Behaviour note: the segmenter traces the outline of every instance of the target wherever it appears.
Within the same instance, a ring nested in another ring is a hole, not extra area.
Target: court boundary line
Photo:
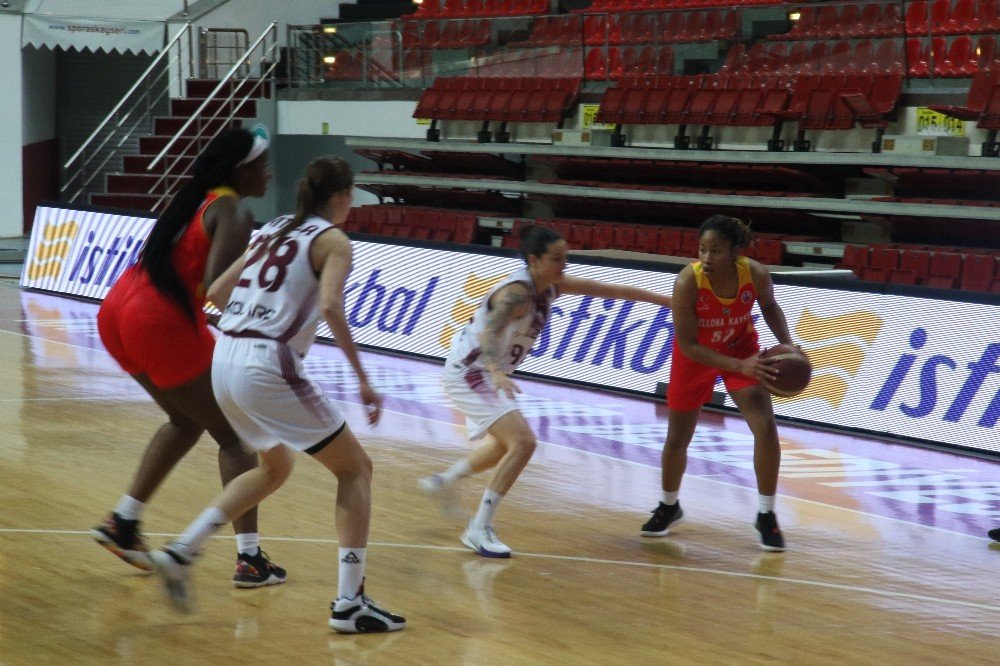
[[[798,578],[791,578],[702,567],[565,555],[517,551],[517,557],[606,565],[634,567],[658,570],[697,573],[807,586],[840,591],[964,607],[1000,613],[1000,606],[991,606],[980,603],[851,585]],[[469,548],[426,544],[400,543],[369,541],[368,546],[403,549],[415,549],[448,552],[470,553]],[[51,530],[12,528],[0,528],[0,533],[20,533],[62,536],[90,535],[90,531],[78,530]],[[268,535],[266,541],[324,544],[337,544],[339,540],[319,537],[279,537]],[[165,537],[175,537],[179,534],[148,532],[146,536]],[[231,541],[233,537],[217,535],[211,539]]]

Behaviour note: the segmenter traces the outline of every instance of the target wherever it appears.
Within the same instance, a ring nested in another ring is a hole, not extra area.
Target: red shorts
[[[98,331],[103,344],[124,371],[132,375],[146,375],[158,389],[171,389],[187,383],[210,370],[215,341],[209,329],[203,311],[196,311],[196,321],[192,321],[177,303],[160,293],[140,270],[129,270],[115,283],[102,304],[97,315]]]
[[[667,405],[670,409],[678,411],[691,411],[699,409],[706,403],[710,401],[717,378],[721,377],[728,393],[759,384],[758,380],[736,372],[726,371],[694,361],[684,355],[675,344],[673,351],[670,374],[667,392]],[[758,353],[759,349],[755,339],[748,344],[734,350],[716,351],[735,358],[745,359]]]

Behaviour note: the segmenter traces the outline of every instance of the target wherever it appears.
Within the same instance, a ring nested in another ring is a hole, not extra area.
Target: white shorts
[[[477,366],[454,368],[452,363],[446,363],[443,379],[444,392],[465,416],[469,439],[476,440],[483,438],[494,423],[504,415],[519,409],[515,401],[499,391],[491,380],[490,374]]]
[[[346,424],[343,416],[316,384],[304,376],[302,360],[288,345],[273,340],[258,338],[238,338],[222,335],[215,346],[212,368],[213,391],[223,413],[239,437],[255,450],[269,450],[280,443],[314,455],[341,432]]]

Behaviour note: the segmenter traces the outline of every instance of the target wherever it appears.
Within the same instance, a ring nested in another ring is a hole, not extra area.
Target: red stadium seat
[[[862,280],[874,282],[887,282],[890,274],[889,269],[885,268],[869,266],[864,266],[860,268],[859,277]]]
[[[914,275],[918,284],[923,282],[929,272],[930,262],[930,253],[926,251],[916,250],[904,249],[901,254],[899,265],[899,271],[911,273]]]
[[[905,27],[907,35],[926,35],[928,31],[927,26],[927,20],[928,4],[926,0],[913,0],[906,5],[905,22]]]
[[[952,287],[961,273],[962,257],[959,253],[939,252],[935,252],[931,258],[928,277],[927,280],[929,285],[932,278],[951,278]]]
[[[842,260],[836,264],[836,268],[844,268],[852,270],[857,274],[861,267],[868,264],[869,252],[869,246],[863,245],[845,244]]]
[[[993,255],[969,254],[964,259],[962,263],[961,276],[959,285],[961,289],[971,291],[986,292],[990,290],[996,270],[997,259]]]
[[[900,259],[900,252],[896,247],[877,246],[872,247],[868,265],[879,268],[894,269],[898,268]]]

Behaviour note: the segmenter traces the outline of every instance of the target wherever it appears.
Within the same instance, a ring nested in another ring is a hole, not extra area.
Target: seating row
[[[919,198],[924,201],[939,199],[946,202],[960,201],[962,205],[971,205],[975,203],[1000,206],[1000,172],[976,169],[962,169],[907,167],[867,167],[863,169],[867,174],[894,184],[895,198]]]
[[[491,42],[492,24],[487,18],[479,20],[436,20],[420,22],[404,21],[401,27],[400,38],[404,50],[418,47],[429,49],[461,48],[486,45]]]
[[[408,17],[419,20],[423,19],[444,18],[520,16],[544,14],[549,11],[549,0],[442,0],[423,0],[418,6],[416,11]]]
[[[377,204],[352,208],[344,225],[344,231],[467,244],[471,244],[475,236],[477,218],[474,213],[441,209],[398,206],[383,204]]]
[[[650,74],[673,74],[675,63],[674,49],[670,46],[646,47],[626,47],[620,50],[616,47],[593,47],[587,51],[584,63],[584,78],[589,81],[616,80],[624,76]]]
[[[523,46],[565,45],[571,46],[588,45],[658,44],[690,43],[738,39],[742,29],[742,14],[737,10],[713,10],[661,13],[640,13],[617,15],[588,15],[582,18],[578,15],[542,17],[536,19],[528,39],[516,45]]]
[[[498,142],[510,141],[505,125],[510,122],[554,122],[561,125],[569,110],[577,101],[581,82],[580,78],[526,78],[458,77],[438,77],[430,88],[425,89],[413,114],[413,118],[433,120],[428,133],[428,140],[439,141],[440,133],[436,126],[438,120],[474,120],[484,123],[478,137],[482,143],[490,140],[489,122],[496,121],[503,123],[497,137]]]
[[[975,47],[970,36],[955,37],[949,43],[945,37],[897,39],[863,39],[859,41],[839,41],[795,42],[789,48],[782,42],[774,43],[758,42],[748,49],[741,43],[731,46],[720,71],[747,73],[775,72],[784,74],[805,73],[857,73],[906,71],[911,77],[968,77],[981,70],[1000,69],[995,35],[985,35],[977,39]]]
[[[850,38],[888,36],[902,36],[986,34],[1000,30],[1000,0],[954,0],[934,0],[930,4],[925,0],[912,0],[905,5],[905,14],[901,14],[902,3],[890,2],[882,3],[806,6],[799,7],[799,17],[789,32],[769,36],[773,40],[806,40],[820,38]]]
[[[625,145],[621,124],[660,124],[681,126],[673,145],[681,149],[690,147],[690,137],[686,136],[686,125],[703,125],[703,130],[696,143],[697,148],[708,149],[714,145],[708,129],[714,126],[769,126],[774,129],[767,149],[776,151],[784,148],[780,133],[784,121],[797,121],[799,134],[793,147],[797,150],[809,150],[811,143],[803,136],[806,130],[848,130],[859,124],[863,127],[876,129],[879,135],[873,146],[874,151],[879,150],[881,134],[887,125],[886,117],[895,107],[901,95],[902,77],[897,73],[886,74],[842,75],[756,76],[708,75],[634,78],[622,81],[605,91],[595,121],[615,125],[613,144]]]
[[[1000,293],[1000,254],[982,250],[966,254],[955,252],[930,251],[918,249],[903,249],[890,245],[880,246],[846,245],[842,262],[836,266],[850,269],[863,280],[925,286],[945,289],[954,288],[970,291]]]
[[[575,9],[572,11],[589,13],[602,12],[616,13],[621,12],[659,10],[677,10],[693,8],[724,7],[732,7],[735,3],[731,0],[595,0],[588,7]],[[779,0],[741,0],[737,4],[742,7],[785,4]]]
[[[613,249],[681,257],[696,257],[698,248],[698,229],[683,227],[606,222],[582,219],[551,218],[534,220],[521,220],[515,223],[510,235],[504,237],[502,246],[516,248],[518,243],[518,230],[524,223],[550,228],[565,238],[571,250],[592,250]],[[784,260],[784,246],[779,235],[765,235],[756,239],[752,246],[744,250],[745,255],[769,265],[781,265]]]
[[[705,189],[709,187],[719,188],[750,195],[766,191],[778,191],[780,196],[801,196],[830,195],[839,188],[826,179],[792,166],[769,164],[756,164],[733,162],[706,162],[679,160],[656,160],[597,158],[568,156],[537,156],[535,161],[551,165],[560,179],[597,180],[620,184],[654,185],[661,186],[668,183],[672,186]]]

